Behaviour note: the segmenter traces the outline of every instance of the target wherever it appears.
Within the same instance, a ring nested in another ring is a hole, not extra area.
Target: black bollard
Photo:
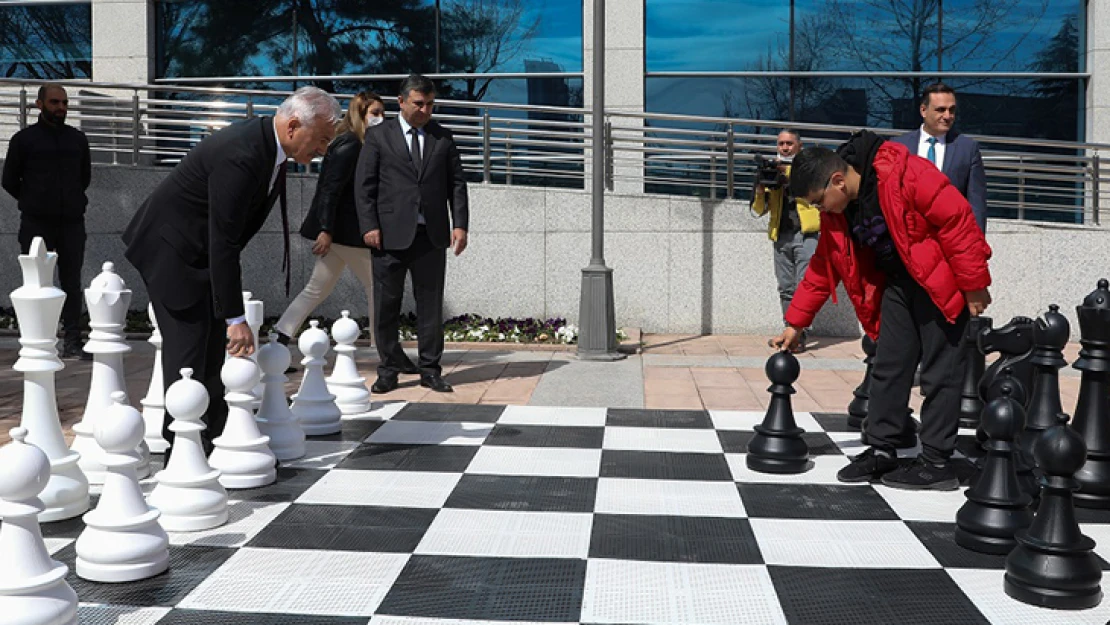
[[[961,395],[959,427],[974,429],[978,427],[980,416],[984,406],[979,389],[979,383],[984,374],[985,368],[985,354],[979,350],[979,336],[992,328],[992,321],[990,317],[980,316],[970,318],[966,327],[964,343],[965,355],[965,365]]]
[[[1082,372],[1078,399],[1073,417],[1072,426],[1086,444],[1086,462],[1074,476],[1081,486],[1075,497],[1076,505],[1088,508],[1110,509],[1110,288],[1107,279],[1100,279],[1096,290],[1089,294],[1077,309],[1081,333],[1079,357],[1072,366]]]
[[[1041,501],[1029,529],[1018,531],[1015,536],[1017,544],[1007,557],[1005,564],[1004,589],[1006,594],[1015,599],[1032,605],[1057,609],[1085,609],[1098,605],[1102,597],[1100,585],[1102,573],[1099,559],[1094,553],[1095,542],[1082,533],[1076,517],[1072,494],[1080,485],[1072,476],[1084,464],[1086,449],[1081,436],[1063,423],[1044,431],[1033,447],[1036,462],[1043,472]]]
[[[1031,524],[1033,516],[1030,506],[1032,498],[1019,484],[1015,462],[1017,449],[1015,441],[1023,426],[1025,414],[1021,405],[1010,396],[1010,388],[1004,388],[1000,397],[989,402],[982,413],[981,426],[989,438],[983,445],[988,454],[983,461],[981,472],[973,484],[965,493],[968,501],[957,512],[955,538],[958,545],[975,551],[994,554],[1007,554],[1015,545],[1015,533]]]
[[[863,421],[868,414],[872,371],[876,347],[875,341],[865,334],[861,341],[861,347],[865,354],[864,363],[866,368],[863,379],[853,392],[854,397],[848,407],[848,417],[847,424],[850,428],[861,430]]]
[[[765,372],[772,384],[768,389],[772,396],[763,422],[753,428],[757,434],[748,442],[746,461],[748,468],[758,472],[782,474],[803,473],[814,465],[809,459],[807,442],[801,437],[805,430],[797,426],[793,413],[790,396],[796,392],[792,385],[800,375],[800,365],[795,357],[787,352],[777,352],[769,358],[765,366]]]

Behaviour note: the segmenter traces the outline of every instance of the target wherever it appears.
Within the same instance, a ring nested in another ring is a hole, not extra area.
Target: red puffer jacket
[[[877,175],[880,206],[894,244],[911,277],[921,285],[949,321],[953,322],[966,306],[965,292],[986,288],[992,282],[987,264],[992,252],[975,221],[969,203],[937,168],[924,159],[912,155],[904,145],[888,141],[878,148],[873,165]],[[844,214],[826,214],[821,218],[821,231],[817,249],[785,315],[786,322],[795,327],[807,328],[830,295],[836,303],[835,288],[842,281],[865,332],[877,339],[880,325],[880,307],[886,276],[875,264],[872,250],[851,238]]]

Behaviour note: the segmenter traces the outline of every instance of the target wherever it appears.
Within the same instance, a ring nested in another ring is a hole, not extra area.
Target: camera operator
[[[777,159],[772,162],[779,172],[777,176],[769,170],[770,164],[760,167],[751,207],[752,212],[759,217],[769,212],[768,236],[773,243],[774,257],[774,269],[777,281],[781,307],[784,315],[816,249],[820,225],[819,211],[811,206],[804,200],[791,196],[789,188],[790,162],[801,149],[802,145],[799,133],[794,130],[782,130],[777,137]],[[805,351],[805,333],[793,352]]]

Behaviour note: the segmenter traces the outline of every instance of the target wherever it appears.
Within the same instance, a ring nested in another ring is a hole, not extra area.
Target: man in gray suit
[[[951,87],[939,82],[924,88],[920,103],[920,112],[924,123],[919,129],[905,134],[893,140],[905,145],[914,153],[933,162],[971,204],[975,219],[981,230],[985,232],[987,216],[984,167],[979,145],[976,141],[953,130],[956,114],[956,95]]]

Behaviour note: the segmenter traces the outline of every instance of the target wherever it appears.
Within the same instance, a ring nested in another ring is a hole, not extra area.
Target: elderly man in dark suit
[[[920,112],[924,123],[919,129],[905,134],[893,140],[907,146],[911,152],[929,160],[947,176],[949,180],[971,204],[976,223],[985,233],[987,217],[984,165],[978,142],[953,130],[956,114],[956,95],[952,88],[942,83],[936,83],[924,88],[920,103]]]
[[[180,368],[193,368],[193,378],[206,384],[211,400],[205,420],[208,427],[202,438],[207,452],[211,451],[211,441],[222,433],[227,413],[220,373],[225,351],[233,356],[249,356],[254,350],[253,336],[244,319],[240,258],[243,249],[262,226],[276,201],[280,198],[284,226],[287,222],[284,191],[287,158],[305,164],[326,152],[342,110],[334,98],[316,87],[303,87],[284,101],[273,117],[256,117],[216,132],[191,150],[145,201],[124,232],[125,256],[137,269],[145,283],[163,338],[162,368],[167,386],[180,378]],[[172,417],[167,414],[162,435],[173,445]],[[288,268],[288,231],[285,227],[285,261]]]
[[[377,378],[370,390],[381,394],[396,389],[405,358],[399,343],[399,321],[406,274],[411,274],[416,304],[420,384],[437,392],[451,392],[453,387],[442,378],[440,360],[444,349],[443,308],[446,250],[450,246],[457,256],[467,247],[468,207],[467,187],[458,150],[450,132],[431,119],[435,96],[435,85],[423,76],[411,75],[402,82],[399,99],[400,115],[367,130],[355,175],[355,203],[365,243],[371,248],[377,316],[375,338],[380,359]]]

